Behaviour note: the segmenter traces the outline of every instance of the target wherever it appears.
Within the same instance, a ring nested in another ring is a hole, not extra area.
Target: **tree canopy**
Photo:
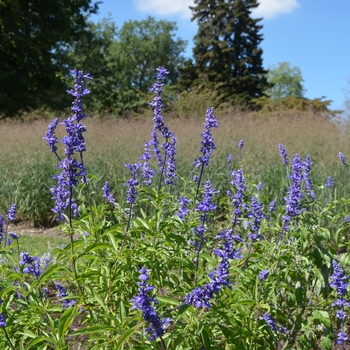
[[[305,91],[303,84],[302,85],[303,80],[300,68],[296,66],[291,67],[289,62],[280,62],[277,67],[271,67],[268,71],[267,76],[267,80],[274,85],[266,91],[266,94],[271,97],[273,101],[278,101],[283,98],[290,97],[295,97],[300,98],[304,97]]]
[[[49,99],[51,103],[60,103],[58,91],[62,91],[64,84],[62,77],[68,70],[61,58],[66,46],[78,39],[85,32],[87,24],[87,17],[91,14],[96,13],[98,9],[98,3],[94,3],[90,0],[58,0],[52,1],[30,0],[0,0],[0,112],[11,115],[22,109],[30,107],[34,108],[46,103]]]
[[[261,19],[255,19],[251,17],[252,10],[258,6],[258,0],[195,0],[195,6],[191,7],[193,14],[192,20],[198,23],[198,31],[194,39],[195,46],[193,50],[194,62],[188,61],[183,69],[183,77],[179,86],[188,90],[203,84],[208,88],[218,91],[221,101],[233,101],[244,105],[249,103],[254,99],[264,95],[264,91],[270,86],[266,78],[267,71],[263,69],[262,50],[259,45],[263,39],[260,33],[262,26],[258,24]],[[195,78],[194,82],[189,86],[191,79]]]

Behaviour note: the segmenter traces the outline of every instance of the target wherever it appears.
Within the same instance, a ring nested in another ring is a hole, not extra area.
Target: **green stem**
[[[10,338],[7,332],[5,327],[3,327],[3,329],[5,336],[7,340],[10,345],[10,347],[14,350],[16,350],[13,344],[12,343]]]

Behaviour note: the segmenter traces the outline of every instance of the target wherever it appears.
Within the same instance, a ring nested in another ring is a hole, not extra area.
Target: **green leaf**
[[[176,306],[180,305],[180,302],[177,300],[171,297],[167,296],[157,296],[157,300],[166,304],[168,304]]]
[[[117,350],[122,349],[125,342],[126,341],[129,339],[136,330],[136,328],[131,328],[123,332],[122,336],[119,339],[116,345],[115,350]]]
[[[205,350],[211,350],[211,343],[209,335],[205,328],[203,327],[202,331],[201,332],[201,337],[203,342],[205,346]]]
[[[327,311],[319,310],[314,310],[313,313],[312,312],[314,318],[325,325],[328,328],[332,327],[331,326],[331,321],[329,315]]]
[[[73,336],[79,335],[90,334],[99,333],[103,333],[111,331],[111,332],[116,330],[115,327],[114,327],[107,325],[100,324],[92,326],[83,328],[72,333]]]

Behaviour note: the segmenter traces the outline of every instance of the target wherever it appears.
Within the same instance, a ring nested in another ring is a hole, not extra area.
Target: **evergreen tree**
[[[251,14],[252,10],[258,6],[258,0],[195,0],[195,7],[190,7],[193,12],[192,20],[196,20],[199,26],[198,31],[194,39],[195,45],[193,50],[195,63],[192,67],[188,65],[190,72],[183,73],[186,80],[190,76],[198,76],[192,86],[204,86],[215,91],[220,98],[219,102],[225,102],[229,101],[243,105],[250,105],[253,99],[260,97],[270,85],[267,81],[266,76],[267,71],[263,69],[262,50],[259,45],[263,39],[259,32],[263,26],[258,24],[261,19],[252,19]]]

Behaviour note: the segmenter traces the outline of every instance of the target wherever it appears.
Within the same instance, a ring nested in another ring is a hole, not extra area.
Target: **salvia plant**
[[[90,92],[87,87],[91,76],[73,69],[74,87],[67,92],[72,96],[71,116],[62,121],[55,119],[50,123],[44,139],[57,161],[57,173],[53,174],[51,189],[53,209],[63,233],[70,237],[70,244],[54,248],[42,257],[21,249],[21,237],[15,233],[16,205],[12,205],[6,214],[0,216],[1,265],[0,294],[0,349],[34,349],[43,350],[94,349],[98,350],[117,349],[342,349],[349,348],[348,313],[350,307],[349,286],[349,198],[333,199],[336,185],[330,176],[321,185],[313,182],[312,157],[297,153],[289,158],[283,144],[275,145],[281,156],[281,174],[285,174],[285,188],[277,198],[271,199],[263,182],[253,182],[244,169],[243,139],[231,148],[240,156],[227,155],[227,193],[219,193],[210,177],[211,155],[216,150],[214,129],[220,126],[211,106],[207,109],[199,152],[193,155],[193,171],[188,179],[176,171],[177,139],[175,133],[168,128],[163,114],[162,92],[168,70],[159,66],[155,85],[151,87],[154,97],[152,102],[154,127],[141,155],[125,166],[131,174],[122,182],[125,197],[122,201],[113,195],[118,192],[107,181],[98,193],[92,190],[95,177],[89,173],[89,164],[84,163],[84,155],[88,150],[84,137],[85,133],[83,99]],[[324,190],[328,200],[325,205],[318,200],[318,194]],[[55,133],[59,126],[66,134],[59,140]],[[342,166],[347,167],[344,155],[339,153]],[[95,204],[101,196],[104,204]]]

